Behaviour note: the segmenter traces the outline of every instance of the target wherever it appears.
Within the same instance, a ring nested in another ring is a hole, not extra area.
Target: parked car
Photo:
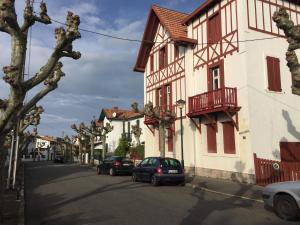
[[[64,163],[64,156],[62,155],[55,155],[54,162],[55,163]]]
[[[281,218],[285,220],[295,220],[300,218],[300,181],[291,181],[287,182],[283,182],[271,184],[265,187],[262,193],[262,197],[267,208],[273,208],[276,214]]]
[[[133,182],[140,181],[146,181],[151,182],[152,186],[156,186],[162,183],[169,182],[175,183],[183,185],[185,184],[185,180],[184,171],[180,162],[176,159],[172,158],[152,157],[148,157],[143,160],[139,165],[133,169],[132,178]]]
[[[103,161],[97,166],[97,173],[100,174],[108,174],[112,176],[114,176],[120,174],[126,174],[131,175],[134,167],[133,163],[129,158],[123,157],[113,156],[107,158]]]

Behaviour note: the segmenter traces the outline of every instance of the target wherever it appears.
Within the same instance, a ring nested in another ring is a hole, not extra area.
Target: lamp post
[[[181,131],[181,160],[182,166],[184,169],[184,159],[183,144],[183,121],[182,110],[184,107],[186,103],[184,100],[181,99],[176,102],[176,103],[180,110],[180,115]]]

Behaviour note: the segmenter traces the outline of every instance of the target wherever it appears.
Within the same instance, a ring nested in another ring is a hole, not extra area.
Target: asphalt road
[[[147,183],[133,183],[128,176],[111,177],[107,175],[96,175],[95,170],[82,166],[66,164],[57,164],[37,162],[26,163],[25,178],[25,203],[26,225],[151,225],[222,225],[239,225],[298,224],[283,221],[279,219],[271,212],[266,211],[261,203],[193,189],[189,187],[169,186],[152,187]]]

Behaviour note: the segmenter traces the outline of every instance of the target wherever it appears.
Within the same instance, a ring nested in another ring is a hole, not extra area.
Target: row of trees
[[[3,79],[10,87],[7,99],[0,99],[0,202],[3,202],[4,184],[5,183],[4,176],[5,172],[4,167],[7,153],[6,144],[13,129],[17,139],[16,144],[21,143],[21,146],[26,146],[27,141],[33,134],[23,133],[29,125],[37,124],[36,121],[31,122],[33,118],[38,119],[32,113],[37,112],[41,113],[41,108],[35,106],[37,102],[50,92],[57,88],[59,80],[65,75],[62,71],[63,64],[59,61],[64,57],[67,57],[75,59],[79,59],[81,56],[80,52],[73,51],[72,42],[81,37],[78,27],[80,23],[80,17],[68,11],[66,22],[66,28],[62,27],[55,29],[55,38],[56,42],[53,51],[45,65],[41,67],[37,73],[29,79],[25,79],[24,73],[27,48],[28,30],[37,22],[47,24],[51,24],[51,19],[47,13],[47,8],[45,3],[41,0],[39,16],[34,11],[32,1],[27,0],[25,6],[23,16],[24,20],[22,24],[18,23],[14,0],[0,0],[0,31],[9,35],[11,39],[11,53],[10,64],[3,67]],[[45,84],[29,101],[25,102],[26,95],[34,88],[42,83]],[[0,224],[3,220],[3,204],[0,204]],[[21,148],[18,148],[15,154],[18,155]]]

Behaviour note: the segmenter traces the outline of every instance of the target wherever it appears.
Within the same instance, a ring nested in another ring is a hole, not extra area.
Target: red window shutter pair
[[[277,58],[271,57],[269,56],[265,59],[267,59],[267,63],[268,81],[268,89],[271,91],[281,92],[282,91],[281,86],[280,67],[280,60]]]
[[[161,48],[159,52],[159,68],[162,69],[167,65],[167,50],[166,46],[162,48]]]
[[[216,135],[216,131],[212,125],[207,125],[207,149],[208,153],[217,153],[217,148]]]
[[[233,125],[232,122],[224,122],[223,125],[223,135],[224,149],[224,153],[227,154],[234,154],[236,153],[235,142],[235,130]]]

